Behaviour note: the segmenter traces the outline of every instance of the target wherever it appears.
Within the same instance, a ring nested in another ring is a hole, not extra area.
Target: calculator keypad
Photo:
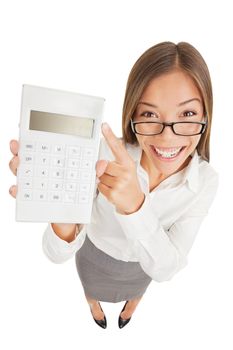
[[[61,202],[69,204],[69,203],[89,203],[89,195],[91,187],[91,181],[94,168],[94,149],[90,147],[75,146],[44,143],[40,142],[29,142],[23,142],[21,147],[20,166],[19,171],[20,195],[21,199],[27,201],[33,200],[43,202]]]

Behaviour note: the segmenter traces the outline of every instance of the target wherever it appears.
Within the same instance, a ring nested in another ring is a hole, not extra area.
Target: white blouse
[[[169,280],[180,270],[187,265],[187,256],[192,246],[203,219],[207,214],[215,196],[218,185],[218,175],[208,162],[204,161],[195,151],[187,167],[164,180],[150,193],[149,188],[149,182],[148,173],[140,166],[141,152],[141,147],[127,144],[126,148],[131,157],[135,160],[138,176],[142,190],[145,194],[145,201],[137,212],[127,215],[123,215],[116,212],[115,208],[97,189],[93,204],[91,223],[83,226],[75,240],[69,243],[59,238],[54,232],[50,223],[43,236],[43,249],[48,258],[55,263],[61,263],[72,257],[81,247],[84,242],[86,234],[96,247],[118,260],[139,262],[143,270],[153,279],[159,282]],[[102,138],[99,155],[99,159],[115,160],[104,138]]]

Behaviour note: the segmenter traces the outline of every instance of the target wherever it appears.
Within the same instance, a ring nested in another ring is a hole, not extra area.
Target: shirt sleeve
[[[176,273],[187,265],[187,256],[192,246],[203,219],[207,214],[215,196],[218,185],[218,177],[217,173],[213,178],[208,181],[207,185],[203,188],[196,201],[192,205],[177,221],[172,224],[168,230],[164,230],[158,219],[154,213],[150,197],[146,196],[142,207],[135,213],[127,215],[121,215],[115,211],[115,215],[132,247],[138,257],[139,262],[143,270],[153,279],[159,282],[170,280]]]
[[[52,228],[51,224],[48,224],[48,225],[44,233],[42,241],[42,247],[45,254],[48,258],[51,261],[58,264],[58,263],[62,263],[73,257],[74,254],[80,249],[84,242],[85,241],[86,233],[85,225],[84,224],[80,231],[76,236],[75,240],[69,243],[63,240],[56,235]]]

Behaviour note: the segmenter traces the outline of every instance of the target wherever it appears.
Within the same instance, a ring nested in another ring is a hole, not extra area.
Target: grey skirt
[[[138,262],[127,262],[115,259],[97,248],[90,240],[87,235],[84,244],[76,254],[76,267],[86,296],[101,301],[115,303],[132,299],[142,296],[145,292],[152,279],[144,272]]]

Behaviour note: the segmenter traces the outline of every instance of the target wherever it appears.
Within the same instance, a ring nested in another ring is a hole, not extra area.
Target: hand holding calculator
[[[16,221],[71,223],[86,223],[90,222],[93,199],[95,188],[95,164],[98,157],[104,102],[103,98],[27,85],[23,87],[19,142],[20,146],[19,151],[20,164],[17,173],[18,190],[16,200]]]

